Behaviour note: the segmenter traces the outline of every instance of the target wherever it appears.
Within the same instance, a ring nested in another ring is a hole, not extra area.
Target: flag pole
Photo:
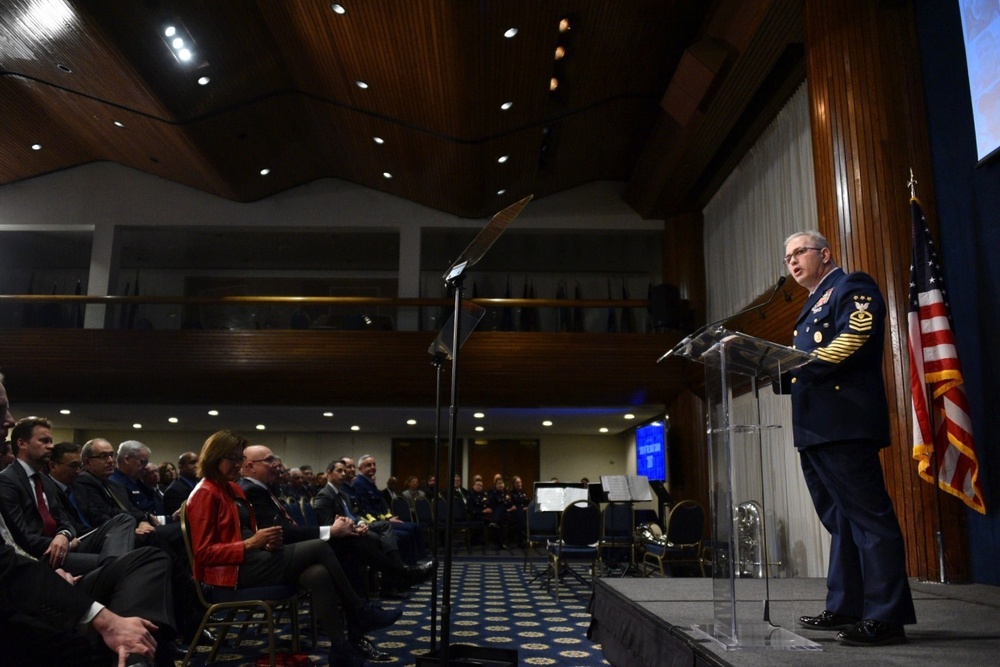
[[[934,483],[934,500],[937,525],[935,536],[939,570],[939,583],[945,584],[949,583],[946,572],[945,549],[943,533],[943,516],[941,504],[941,495],[939,475],[937,440],[937,432],[932,388],[928,383],[924,383],[929,419],[932,444],[931,464]],[[917,181],[914,177],[912,168],[909,169],[910,178],[907,184],[910,190],[911,199],[915,199]]]

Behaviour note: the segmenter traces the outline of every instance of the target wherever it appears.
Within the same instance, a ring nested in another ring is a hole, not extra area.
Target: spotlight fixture
[[[346,8],[342,5],[338,3],[331,3],[331,8],[336,14],[340,15],[344,15],[346,12]]]
[[[518,30],[515,26],[506,30],[503,34],[505,38],[510,39],[514,37],[518,34]]]
[[[162,29],[161,38],[177,62],[187,67],[200,68],[208,65],[207,61],[197,56],[196,43],[183,23],[178,20],[174,20]]]

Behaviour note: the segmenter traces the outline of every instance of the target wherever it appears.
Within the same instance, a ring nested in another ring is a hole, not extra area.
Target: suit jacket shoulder
[[[179,509],[181,505],[189,496],[193,489],[192,485],[188,484],[185,480],[178,478],[173,481],[166,489],[163,496],[163,510],[165,515],[170,516]]]
[[[36,502],[32,485],[20,464],[15,461],[0,473],[0,500],[3,504],[8,526],[13,532],[21,547],[26,551],[37,558],[42,556],[53,539],[43,534],[43,524]],[[42,484],[49,510],[57,524],[57,530],[66,530],[75,536],[76,532],[74,526],[62,512],[58,499],[58,489],[48,476],[42,475]]]
[[[254,510],[259,528],[268,527],[278,525],[282,527],[286,543],[292,543],[319,538],[319,527],[300,526],[296,524],[276,505],[269,491],[254,483],[244,479],[239,483]]]

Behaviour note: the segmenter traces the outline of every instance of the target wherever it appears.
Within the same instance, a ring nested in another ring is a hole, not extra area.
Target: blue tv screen
[[[651,481],[667,482],[666,432],[665,423],[659,420],[636,428],[636,449],[637,475],[646,476]]]

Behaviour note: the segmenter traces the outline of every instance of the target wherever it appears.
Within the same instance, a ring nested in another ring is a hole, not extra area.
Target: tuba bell
[[[665,545],[666,540],[659,525],[652,523],[643,523],[638,526],[634,535],[636,543],[644,545],[648,544]]]

